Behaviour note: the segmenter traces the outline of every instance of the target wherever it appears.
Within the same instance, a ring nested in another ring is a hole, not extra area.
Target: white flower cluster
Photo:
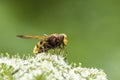
[[[0,74],[0,79],[5,78],[2,80],[10,80],[10,79],[4,75],[2,74],[4,70],[2,69],[4,68],[1,68],[3,65],[1,64],[4,64],[8,66],[11,66],[12,68],[10,71],[9,69],[8,67],[8,72],[9,70],[11,74],[12,79],[11,80],[103,80],[107,80],[106,75],[102,70],[95,69],[91,68],[92,69],[87,68],[83,68],[79,65],[80,66],[75,66],[67,63],[64,59],[64,57],[56,55],[47,54],[43,53],[42,53],[40,54],[39,54],[35,57],[29,58],[25,60],[23,59],[13,57],[13,58],[4,57],[0,58]]]

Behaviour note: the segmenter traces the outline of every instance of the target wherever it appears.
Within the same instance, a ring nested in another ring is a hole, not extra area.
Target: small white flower
[[[87,69],[81,72],[82,77],[87,77],[91,74],[90,73]]]

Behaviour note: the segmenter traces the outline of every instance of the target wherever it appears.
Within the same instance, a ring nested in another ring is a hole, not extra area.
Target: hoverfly
[[[43,36],[38,36],[24,35],[18,35],[16,36],[21,38],[28,39],[41,39],[35,46],[33,50],[33,52],[35,55],[39,53],[46,52],[51,49],[55,49],[53,50],[58,49],[62,49],[60,50],[64,49],[64,46],[66,46],[68,41],[67,39],[67,35],[65,34],[53,34],[49,35]]]

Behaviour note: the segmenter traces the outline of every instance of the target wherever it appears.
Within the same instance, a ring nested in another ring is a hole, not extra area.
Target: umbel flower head
[[[106,75],[103,71],[104,70],[101,70],[93,68],[85,68],[81,67],[81,65],[76,66],[71,64],[68,64],[64,59],[64,57],[60,56],[54,54],[54,55],[42,53],[40,54],[39,54],[35,57],[30,57],[26,59],[22,59],[19,57],[11,57],[13,58],[5,57],[1,57],[0,60],[0,80],[107,80]]]

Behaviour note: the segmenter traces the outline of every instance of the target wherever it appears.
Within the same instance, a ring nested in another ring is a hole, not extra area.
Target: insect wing
[[[38,36],[26,35],[18,35],[16,36],[24,39],[45,39],[47,37],[45,36]]]

